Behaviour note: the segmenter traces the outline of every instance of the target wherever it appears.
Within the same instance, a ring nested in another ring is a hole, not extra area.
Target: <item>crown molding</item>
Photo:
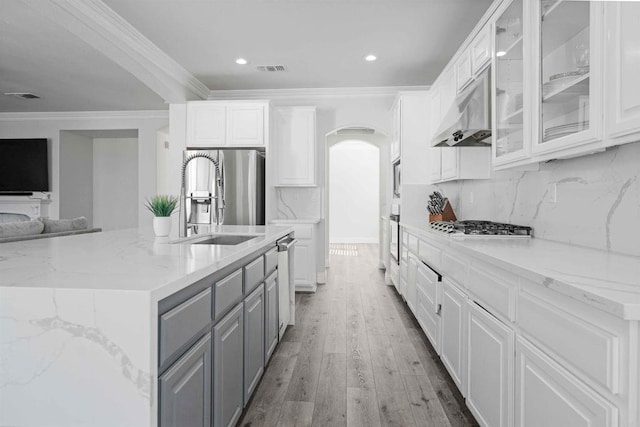
[[[276,99],[311,98],[347,98],[370,97],[395,97],[399,92],[416,91],[423,91],[428,90],[430,86],[388,86],[386,87],[352,87],[330,88],[308,88],[286,89],[267,89],[245,90],[211,90],[207,99],[212,100],[247,99],[268,99],[272,100]]]
[[[18,121],[41,120],[87,120],[91,119],[98,120],[124,120],[129,119],[133,120],[150,119],[169,119],[169,110],[135,110],[133,111],[87,111],[65,112],[10,112],[0,113],[0,121]]]
[[[196,99],[206,99],[210,91],[205,85],[159,48],[119,15],[100,0],[57,0],[43,1],[21,0],[27,5],[44,14],[80,38],[131,73],[168,103],[179,103]]]

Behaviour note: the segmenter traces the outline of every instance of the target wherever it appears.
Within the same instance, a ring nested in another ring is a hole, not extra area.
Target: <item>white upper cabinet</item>
[[[431,182],[430,173],[425,166],[425,162],[430,162],[433,156],[439,156],[438,150],[431,148],[429,143],[431,136],[429,116],[431,99],[427,91],[414,91],[410,92],[400,92],[394,108],[401,113],[397,115],[399,121],[400,149],[402,172],[402,184],[425,184]]]
[[[472,72],[471,53],[469,49],[466,49],[460,56],[457,61],[455,66],[456,74],[456,91],[459,92],[467,86],[472,80]]]
[[[530,39],[533,56],[538,62],[531,67],[534,71],[531,81],[536,100],[533,104],[533,122],[540,125],[533,127],[532,153],[540,155],[540,160],[570,157],[602,149],[602,89],[603,47],[604,35],[602,2],[583,0],[549,2],[545,1],[532,2],[531,14],[533,26]]]
[[[638,50],[640,46],[640,2],[605,2],[605,22],[608,37],[605,52],[607,91],[607,135],[610,139],[610,145],[636,141],[640,140],[640,55]]]
[[[276,186],[317,186],[316,171],[316,107],[288,107],[286,108],[278,108],[274,110],[275,122],[275,139],[273,143],[276,160]]]
[[[268,137],[268,102],[251,102],[194,101],[187,104],[187,147],[211,148],[216,147],[263,147],[267,145]]]
[[[262,105],[248,105],[239,104],[235,105],[231,105],[227,107],[227,145],[232,146],[238,146],[257,147],[265,145],[265,112],[266,106]]]
[[[222,146],[226,145],[226,107],[217,103],[201,102],[192,102],[187,105],[187,147],[201,147]]]
[[[472,72],[474,76],[478,74],[490,63],[491,57],[491,25],[486,25],[476,36],[472,43],[470,48]]]

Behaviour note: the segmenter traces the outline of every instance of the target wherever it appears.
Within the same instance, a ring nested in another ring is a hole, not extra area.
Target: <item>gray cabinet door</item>
[[[242,413],[243,405],[243,319],[243,303],[240,303],[214,327],[214,372],[213,376],[214,390],[214,427],[223,427],[234,426]]]
[[[265,367],[278,343],[279,332],[278,289],[277,270],[265,281],[265,300],[266,304],[265,331],[265,338],[264,359]]]
[[[246,404],[258,383],[264,370],[264,343],[265,301],[264,284],[262,284],[244,300],[244,343],[245,347],[244,356],[244,402]]]
[[[209,427],[211,423],[211,333],[207,333],[202,339],[195,344],[161,376],[159,382],[160,404],[160,427]]]

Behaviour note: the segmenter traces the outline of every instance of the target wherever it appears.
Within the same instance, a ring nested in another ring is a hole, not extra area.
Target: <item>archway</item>
[[[389,139],[386,134],[366,125],[352,125],[336,129],[326,134],[325,157],[325,201],[324,206],[325,228],[325,253],[326,267],[329,267],[330,246],[332,238],[331,233],[333,220],[331,204],[332,196],[331,188],[332,166],[332,148],[344,144],[351,144],[344,146],[348,157],[354,155],[359,148],[364,148],[363,153],[368,153],[367,156],[377,158],[378,164],[377,176],[379,181],[372,185],[377,191],[376,203],[378,208],[369,214],[374,216],[377,226],[377,235],[375,240],[379,245],[379,256],[380,266],[382,266],[382,223],[381,216],[386,210],[390,201],[389,174]],[[369,170],[371,165],[367,166],[353,161],[351,173],[355,173],[364,166]],[[351,236],[355,244],[359,236]],[[372,155],[371,149],[376,151],[377,156]],[[349,236],[343,236],[344,240],[348,240]]]

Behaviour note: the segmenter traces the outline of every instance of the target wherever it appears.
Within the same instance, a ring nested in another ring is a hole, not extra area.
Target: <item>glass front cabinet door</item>
[[[569,157],[582,153],[585,145],[602,141],[602,82],[604,32],[603,23],[603,2],[584,0],[538,0],[532,2],[533,32],[531,39],[533,53],[539,62],[534,68],[534,93],[537,97],[533,114],[535,126],[533,130],[532,153],[541,155],[550,154],[549,158]]]
[[[530,65],[530,59],[524,55],[524,0],[512,0],[504,3],[496,13],[497,17],[493,26],[494,33],[492,86],[493,90],[492,114],[493,120],[493,164],[497,167],[520,159],[527,158],[529,149],[525,144],[525,97],[525,68]]]
[[[493,166],[498,169],[560,158],[567,158],[602,150],[606,147],[603,138],[603,104],[604,6],[602,1],[578,0],[511,0],[504,2],[496,12],[493,24],[492,74]]]

